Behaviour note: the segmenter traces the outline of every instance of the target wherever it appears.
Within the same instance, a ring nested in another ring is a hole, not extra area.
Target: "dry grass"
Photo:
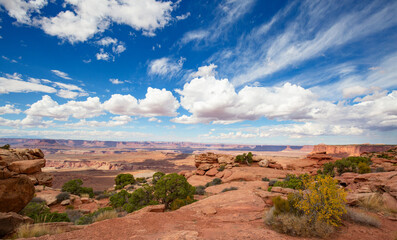
[[[378,194],[373,194],[369,196],[361,199],[360,200],[358,204],[361,207],[367,210],[372,211],[380,212],[385,210],[382,195]]]
[[[379,228],[381,225],[380,221],[376,218],[365,213],[361,212],[349,207],[346,207],[347,211],[346,215],[348,219],[354,222],[359,224],[371,226]]]
[[[15,236],[17,238],[26,238],[37,237],[50,234],[50,235],[55,234],[62,233],[63,231],[59,228],[56,229],[52,229],[48,226],[42,225],[44,224],[23,224],[18,228],[16,233]]]
[[[289,213],[282,213],[276,216],[274,214],[274,207],[265,215],[265,222],[275,230],[278,232],[286,234],[293,236],[310,237],[318,237],[325,238],[330,236],[335,231],[334,227],[324,222],[317,221],[313,223],[309,221],[311,220],[306,216],[297,216],[293,214]]]
[[[93,219],[93,222],[103,221],[103,220],[116,218],[118,217],[118,213],[114,210],[109,210],[111,211],[105,211],[101,213]]]

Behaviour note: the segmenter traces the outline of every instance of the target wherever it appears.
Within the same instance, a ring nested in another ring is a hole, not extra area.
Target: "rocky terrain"
[[[312,152],[315,153],[323,153],[331,155],[337,155],[345,157],[348,156],[359,156],[364,153],[379,152],[384,152],[396,146],[392,145],[380,145],[382,144],[376,145],[371,144],[353,145],[332,145],[318,144],[320,145],[315,145]]]
[[[39,149],[30,150],[28,149],[0,149],[0,236],[4,236],[21,223],[34,222],[30,219],[17,214],[31,201],[35,193],[35,185],[42,185],[51,186],[53,178],[51,174],[42,172],[41,170],[45,165],[46,161],[43,152]]]

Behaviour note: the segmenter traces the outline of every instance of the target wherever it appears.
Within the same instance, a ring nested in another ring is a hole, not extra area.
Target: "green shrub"
[[[129,174],[118,174],[115,179],[116,189],[121,189],[125,187],[127,185],[131,184],[135,184],[136,180],[134,179],[133,175]]]
[[[146,184],[143,187],[136,190],[129,196],[128,201],[127,203],[123,205],[123,209],[127,212],[129,213],[140,209],[146,206],[151,205],[155,205],[159,203],[155,200],[154,193],[154,187]]]
[[[277,180],[270,180],[269,182],[269,186],[274,186],[275,183],[279,181]]]
[[[82,187],[83,183],[84,182],[80,179],[75,179],[67,182],[62,186],[62,192],[68,192],[75,195],[88,194],[90,198],[94,197],[94,193],[92,188],[84,187]]]
[[[244,153],[241,155],[237,155],[235,159],[235,162],[242,163],[246,163],[248,165],[253,162],[253,154],[250,152],[247,153],[249,154]]]
[[[70,194],[67,192],[62,192],[56,196],[57,202],[61,202],[65,200],[70,199]]]
[[[125,190],[121,190],[121,191],[117,193],[110,197],[110,205],[115,208],[122,207],[128,202],[128,200],[131,196],[132,195]]]
[[[78,225],[85,225],[90,224],[94,222],[96,218],[97,217],[101,214],[107,211],[111,211],[114,209],[111,207],[104,207],[106,208],[101,208],[94,212],[83,216],[78,219],[75,223]]]
[[[390,156],[384,153],[380,154],[378,154],[377,157],[380,158],[389,159],[393,159],[393,156]]]
[[[271,192],[272,188],[272,186],[269,186],[267,190],[269,191],[267,192]]]
[[[225,167],[225,165],[219,165],[221,166],[217,169],[219,172],[224,171]]]
[[[193,201],[189,196],[185,199],[177,199],[173,201],[170,207],[171,210],[176,210],[180,208],[193,202]]]
[[[48,222],[68,222],[70,221],[66,214],[64,213],[52,212],[51,213],[49,208],[43,203],[30,202],[21,212],[21,214],[29,217],[33,219],[35,223]]]
[[[336,168],[338,174],[340,175],[346,172],[354,172],[358,173],[359,171],[358,165],[362,166],[362,171],[366,172],[372,163],[370,159],[365,157],[347,157],[349,158],[344,158],[340,160],[335,161],[334,163],[330,162],[323,165],[323,170],[320,172],[325,175],[329,175],[333,177],[335,176],[335,170]]]
[[[2,146],[1,145],[0,149],[4,149],[9,150],[10,148],[10,144],[6,144]]]
[[[205,190],[206,187],[204,186],[198,186],[197,185],[195,194],[200,195],[204,195],[206,191]]]
[[[357,168],[358,166],[358,173],[361,174],[370,173],[371,171],[371,170],[368,164],[363,162],[359,162],[361,163],[358,163]]]
[[[207,187],[208,187],[216,185],[220,185],[222,182],[223,181],[219,178],[215,178],[210,182],[209,182],[204,186]]]
[[[230,188],[225,188],[220,192],[225,192],[229,191],[238,190],[238,188],[236,187],[228,187]]]
[[[159,179],[165,175],[165,173],[161,172],[156,172],[155,174],[154,172],[152,183],[155,185]]]
[[[195,187],[189,184],[184,176],[179,175],[176,173],[171,173],[160,178],[157,182],[155,186],[155,196],[157,200],[164,204],[166,209],[170,209],[172,202],[177,199],[187,199],[187,196],[194,200]]]
[[[141,183],[146,183],[147,182],[146,178],[142,177],[140,178],[136,178],[136,182]]]
[[[30,202],[41,203],[45,203],[47,202],[43,199],[38,197],[33,197],[31,201]]]
[[[385,172],[385,169],[382,167],[377,167],[375,170],[375,172]]]
[[[263,180],[262,181],[270,182],[268,181],[270,181],[269,178],[265,177],[261,179]]]
[[[108,193],[101,193],[103,194],[99,194],[98,197],[97,195],[95,199],[97,200],[106,199],[104,198],[109,198],[110,196],[110,194]]]
[[[287,174],[286,178],[282,181],[277,181],[273,186],[281,187],[285,188],[298,189],[302,189],[303,187],[303,179],[308,177],[308,175],[306,174],[302,174],[304,175],[297,176],[293,174]]]

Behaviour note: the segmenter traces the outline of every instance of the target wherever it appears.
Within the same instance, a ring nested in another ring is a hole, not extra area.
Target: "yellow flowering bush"
[[[316,177],[308,177],[303,180],[304,190],[299,190],[300,200],[296,202],[294,207],[302,211],[304,215],[308,216],[311,222],[322,221],[327,223],[336,227],[340,225],[342,215],[347,212],[345,207],[346,199],[346,192],[337,185],[337,181],[328,175],[319,175]]]

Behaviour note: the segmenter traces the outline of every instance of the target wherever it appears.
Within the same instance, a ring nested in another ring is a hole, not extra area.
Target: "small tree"
[[[10,144],[6,144],[2,146],[1,145],[0,149],[4,149],[9,150],[10,148]]]
[[[123,207],[128,201],[128,200],[131,196],[131,194],[124,190],[122,190],[118,193],[117,193],[110,197],[110,205],[115,208],[119,207]]]
[[[165,173],[161,172],[157,172],[153,174],[153,178],[152,183],[155,184],[156,184],[159,179],[165,175]]]
[[[158,204],[158,203],[159,202],[155,201],[154,192],[154,187],[146,184],[143,187],[136,190],[132,193],[128,199],[128,203],[123,206],[124,210],[128,212],[130,212],[138,210],[146,206]]]
[[[126,185],[130,184],[134,184],[136,181],[133,176],[134,175],[128,174],[120,174],[116,176],[115,181],[116,185],[116,189],[121,189],[125,187]]]
[[[187,197],[194,200],[195,187],[189,184],[184,176],[178,175],[177,173],[173,173],[164,176],[158,180],[155,186],[155,197],[161,202],[165,204],[165,209],[170,209],[170,204],[177,199],[187,199]]]
[[[235,162],[242,163],[246,163],[248,165],[253,162],[253,154],[250,152],[247,153],[249,154],[244,153],[241,155],[237,155],[235,159]]]
[[[91,198],[94,197],[93,189],[91,188],[86,187],[82,187],[83,183],[84,182],[80,179],[75,179],[67,182],[62,186],[62,192],[68,192],[72,194],[79,195],[84,194],[88,194]]]

